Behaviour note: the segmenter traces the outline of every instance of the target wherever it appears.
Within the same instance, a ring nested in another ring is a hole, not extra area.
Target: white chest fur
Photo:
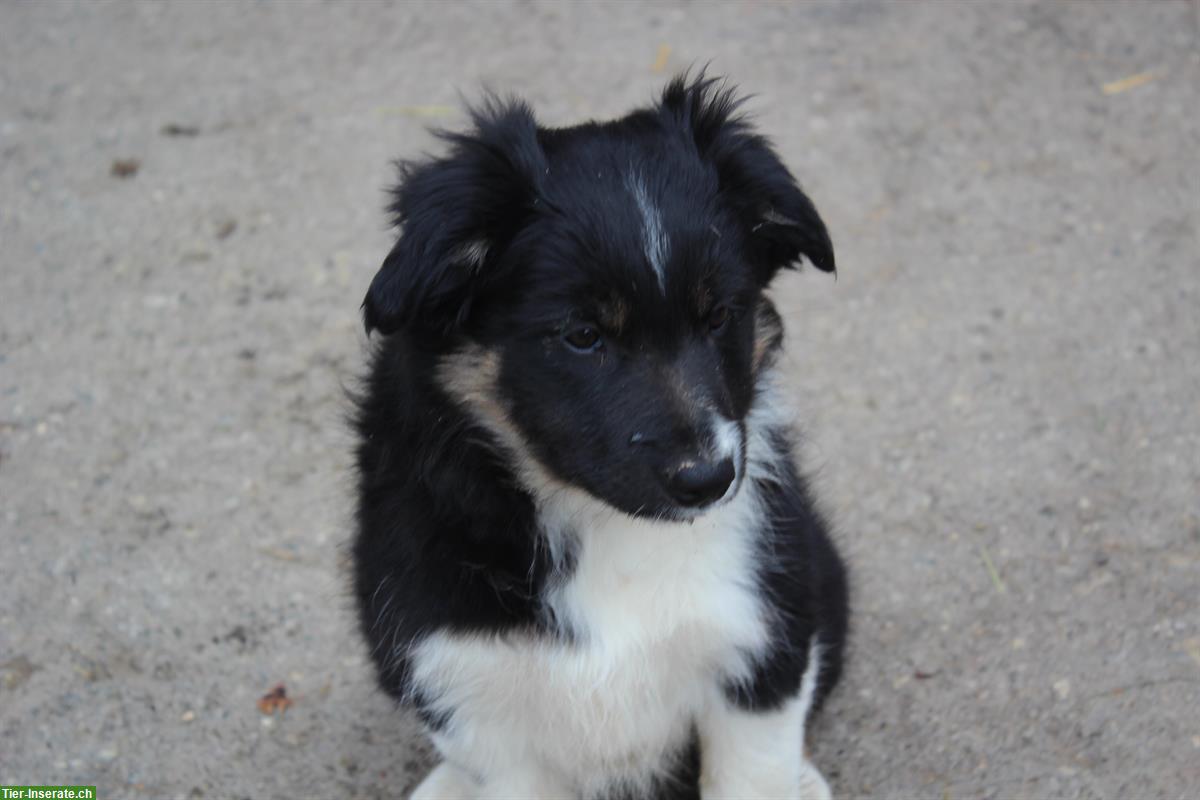
[[[452,713],[451,723],[436,737],[440,751],[472,773],[490,774],[516,762],[536,762],[586,794],[615,779],[640,782],[662,765],[662,756],[685,744],[695,719],[717,695],[723,680],[744,676],[754,658],[766,646],[767,626],[755,581],[755,538],[762,523],[761,505],[751,481],[726,505],[689,524],[663,524],[635,519],[574,496],[546,510],[548,526],[570,519],[582,531],[571,577],[550,591],[547,601],[558,623],[572,634],[570,642],[524,634],[463,636],[439,631],[423,640],[412,653],[414,684],[436,709]]]

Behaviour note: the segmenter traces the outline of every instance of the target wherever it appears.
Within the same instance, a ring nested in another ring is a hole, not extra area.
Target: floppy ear
[[[755,133],[739,110],[744,101],[732,88],[717,86],[718,80],[701,74],[689,84],[685,75],[677,78],[664,91],[661,108],[678,124],[682,124],[702,157],[716,168],[720,194],[741,223],[762,281],[767,283],[781,267],[795,266],[802,255],[819,270],[832,272],[836,270],[833,248],[825,225],[811,202],[765,138]]]
[[[447,156],[424,162],[400,164],[401,179],[389,208],[401,235],[373,280],[362,305],[366,330],[390,334],[404,329],[443,337],[460,328],[470,315],[474,298],[501,277],[497,272],[500,257],[533,205],[536,177],[544,173],[544,157],[538,143],[536,123],[528,107],[517,101],[502,102],[489,97],[481,107],[471,111],[475,129],[468,133],[438,133],[451,146]]]

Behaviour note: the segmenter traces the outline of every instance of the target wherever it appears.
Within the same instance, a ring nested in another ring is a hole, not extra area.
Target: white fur
[[[756,495],[748,488],[731,502],[689,525],[641,521],[612,510],[565,502],[547,511],[548,525],[582,526],[572,578],[551,591],[548,598],[554,617],[575,641],[569,644],[528,636],[462,636],[438,632],[426,638],[413,653],[414,682],[436,711],[453,711],[452,723],[434,739],[446,758],[484,776],[500,772],[515,764],[541,765],[548,778],[556,774],[585,797],[600,793],[613,781],[640,784],[652,777],[666,751],[680,749],[687,743],[693,719],[708,700],[709,688],[726,677],[746,677],[752,657],[766,646],[767,626],[752,580],[752,532],[762,515]]]
[[[646,190],[644,183],[640,177],[630,176],[627,181],[627,185],[634,198],[642,218],[644,252],[654,271],[660,287],[665,291],[665,267],[669,254],[669,244],[658,208],[654,205]]]
[[[701,793],[705,800],[725,798],[778,798],[782,800],[828,800],[832,795],[823,777],[807,758],[804,751],[806,721],[810,712],[821,658],[819,647],[813,642],[810,646],[809,657],[800,692],[778,710],[758,713],[742,710],[717,697],[700,721],[702,760]]]
[[[450,722],[432,737],[446,761],[417,790],[417,798],[454,797],[473,790],[478,797],[543,797],[594,796],[620,786],[645,787],[688,742],[694,725],[700,724],[713,796],[759,796],[772,787],[791,787],[782,796],[793,797],[806,772],[801,768],[803,729],[815,684],[815,665],[810,667],[798,696],[777,713],[751,714],[730,707],[719,689],[724,682],[748,679],[755,660],[768,648],[769,619],[756,587],[757,540],[765,512],[754,483],[739,478],[769,476],[783,455],[772,451],[766,431],[781,410],[769,387],[747,419],[745,443],[736,422],[714,418],[714,447],[720,454],[746,455],[728,499],[687,524],[634,518],[550,477],[534,458],[486,385],[494,374],[494,358],[473,351],[442,364],[441,379],[497,437],[510,454],[538,504],[544,535],[552,554],[574,553],[574,568],[547,592],[548,621],[565,634],[561,640],[529,633],[461,635],[436,630],[410,649],[413,685],[434,711],[447,713]],[[740,761],[758,758],[771,775],[754,777]]]
[[[724,697],[715,699],[700,722],[701,746],[704,755],[701,779],[701,794],[706,798],[785,798],[789,800],[829,800],[829,785],[804,754],[804,729],[809,717],[821,663],[821,649],[814,640],[809,646],[809,662],[800,681],[800,692],[778,710],[763,712],[746,711],[728,703]]]
[[[724,418],[719,415],[713,415],[713,434],[714,438],[713,453],[713,460],[718,461],[728,458],[733,460],[735,467],[735,476],[725,495],[717,502],[721,504],[726,502],[738,493],[745,470],[743,459],[743,452],[744,444],[742,434],[736,422]]]
[[[444,761],[436,767],[416,788],[410,795],[409,800],[470,800],[478,795],[480,787],[477,781],[454,765]]]

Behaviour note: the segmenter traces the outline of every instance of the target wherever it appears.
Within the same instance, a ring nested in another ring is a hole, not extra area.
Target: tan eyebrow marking
[[[620,295],[613,293],[601,302],[598,308],[599,322],[603,327],[616,333],[620,333],[628,323],[631,312],[630,304]]]

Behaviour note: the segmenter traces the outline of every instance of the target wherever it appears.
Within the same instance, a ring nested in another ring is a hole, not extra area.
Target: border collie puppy
[[[804,752],[805,723],[839,678],[848,614],[846,574],[792,455],[791,414],[776,378],[783,324],[764,291],[778,271],[805,259],[823,272],[835,269],[825,224],[771,146],[751,129],[732,90],[703,76],[671,82],[658,103],[614,121],[556,129],[539,127],[527,105],[493,98],[476,110],[468,133],[443,133],[445,155],[403,165],[391,208],[401,235],[369,287],[363,306],[367,330],[379,336],[356,415],[358,484],[355,597],[383,689],[422,717],[443,760],[415,791],[414,798],[820,798],[830,791]]]

